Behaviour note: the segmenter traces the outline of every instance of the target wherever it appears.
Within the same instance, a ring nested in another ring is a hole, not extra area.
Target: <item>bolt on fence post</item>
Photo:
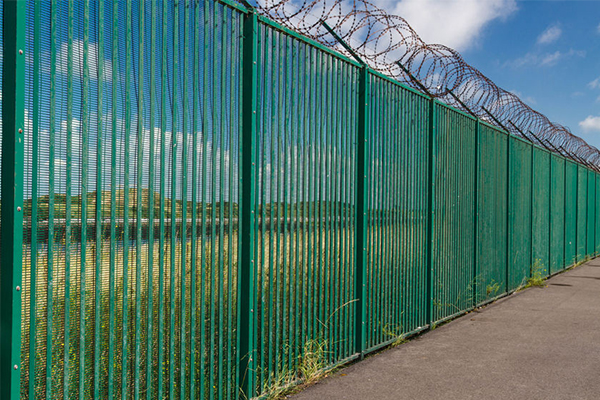
[[[433,250],[434,246],[433,229],[435,181],[435,160],[436,106],[435,99],[431,98],[429,102],[429,119],[428,162],[428,179],[427,230],[426,265],[427,269],[426,274],[426,297],[427,303],[426,320],[430,328],[432,327],[435,317],[433,314]]]
[[[240,149],[240,158],[241,194],[238,200],[240,204],[240,235],[241,257],[238,272],[238,355],[239,359],[238,370],[240,385],[239,398],[248,399],[254,397],[254,352],[255,348],[254,331],[255,314],[254,309],[254,278],[256,265],[254,261],[255,221],[255,183],[256,177],[255,162],[257,87],[257,78],[258,16],[252,9],[244,17],[243,59],[242,118],[242,137]]]
[[[21,291],[22,269],[23,213],[22,209],[23,195],[24,147],[22,134],[17,132],[24,130],[25,54],[25,21],[26,3],[21,1],[3,2],[3,22],[2,119],[1,210],[2,216],[1,233],[2,252],[0,268],[0,340],[0,380],[4,399],[20,399],[21,344]]]
[[[362,359],[364,354],[366,338],[366,232],[368,225],[367,219],[365,182],[367,171],[365,159],[366,153],[369,121],[370,75],[368,67],[364,65],[361,69],[359,75],[358,121],[356,159],[357,165],[355,179],[356,195],[355,193],[356,211],[355,252],[355,269],[354,274],[355,278],[354,287],[356,301],[355,306],[355,335],[354,352],[359,354]]]

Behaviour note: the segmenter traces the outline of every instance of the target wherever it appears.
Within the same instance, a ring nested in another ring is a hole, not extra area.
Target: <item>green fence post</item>
[[[473,247],[473,260],[472,299],[472,306],[476,307],[478,303],[478,287],[477,283],[478,267],[478,227],[479,193],[480,162],[480,122],[477,118],[475,128],[475,147],[474,145],[475,152],[474,171],[475,175],[474,180],[474,211]]]
[[[567,160],[568,159],[564,158],[563,163],[564,186],[563,195],[563,201],[564,205],[563,210],[564,219],[563,230],[563,258],[562,269],[566,269],[567,265],[566,253],[567,237],[567,178]]]
[[[3,5],[3,29],[2,114],[1,213],[1,229],[0,302],[0,375],[3,398],[16,399],[20,398],[21,340],[21,283],[22,277],[23,193],[24,149],[23,139],[24,135],[25,50],[25,21],[26,3],[22,1],[5,1]]]
[[[510,189],[511,171],[510,166],[511,154],[510,150],[511,146],[511,141],[512,140],[510,133],[507,132],[507,155],[506,178],[507,176],[506,185],[507,185],[506,190],[506,263],[505,286],[505,292],[508,293],[510,289],[509,279],[510,279],[511,260],[510,253],[511,255],[510,236],[510,213],[511,209],[510,206],[511,202]]]
[[[549,167],[548,196],[549,201],[548,204],[548,258],[547,273],[549,277],[551,275],[552,267],[552,159],[553,155],[549,151],[549,156],[548,169]]]
[[[254,309],[254,285],[255,261],[254,257],[255,211],[255,182],[256,178],[255,159],[257,92],[257,78],[258,16],[253,10],[245,15],[244,26],[243,54],[242,129],[242,145],[240,149],[241,169],[240,174],[241,178],[240,213],[241,217],[240,234],[241,257],[238,272],[238,309],[239,327],[238,346],[240,390],[239,398],[252,398],[254,394],[254,322],[255,318]]]
[[[366,330],[366,241],[367,218],[365,206],[366,200],[365,182],[367,170],[365,162],[369,119],[370,74],[367,66],[363,66],[360,71],[359,82],[359,96],[357,140],[357,164],[355,180],[356,194],[356,205],[355,258],[355,296],[357,300],[355,304],[355,337],[354,350],[362,358],[365,350]]]
[[[434,207],[435,181],[435,150],[436,116],[436,104],[434,99],[432,98],[429,103],[430,104],[429,115],[428,168],[428,185],[427,226],[427,265],[426,283],[427,287],[426,291],[427,295],[427,321],[431,329],[434,321],[433,308],[433,250],[434,246],[433,229]]]

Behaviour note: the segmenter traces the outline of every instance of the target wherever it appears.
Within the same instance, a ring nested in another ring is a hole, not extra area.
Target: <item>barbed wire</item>
[[[443,45],[425,43],[402,17],[389,14],[368,1],[362,0],[260,0],[254,5],[259,13],[272,19],[282,25],[349,56],[351,55],[326,28],[323,21],[371,68],[418,90],[421,83],[430,95],[446,103],[473,114],[485,121],[498,126],[518,136],[595,168],[600,165],[600,152],[570,131],[567,127],[550,121],[546,116],[532,109],[516,95],[501,88],[478,70],[467,63],[456,50]]]

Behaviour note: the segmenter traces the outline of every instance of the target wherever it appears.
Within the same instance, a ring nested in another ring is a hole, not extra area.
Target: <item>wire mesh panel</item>
[[[510,136],[509,141],[509,174],[509,229],[508,236],[510,253],[509,254],[509,290],[513,290],[524,284],[530,274],[532,254],[531,250],[532,234],[532,145]]]
[[[565,218],[566,214],[565,201],[565,159],[553,154],[550,161],[551,174],[550,189],[550,254],[549,273],[552,274],[562,270],[565,266]]]
[[[26,10],[25,129],[21,383],[21,398],[238,398],[240,386],[256,395],[271,396],[284,386],[354,356],[355,350],[369,352],[397,337],[456,314],[523,283],[534,268],[553,273],[600,249],[599,177],[591,171],[503,133],[452,108],[430,100],[262,17],[246,18],[242,6],[208,0],[139,1],[28,1]],[[256,381],[241,374],[244,362],[254,367]],[[367,343],[354,329],[365,321]],[[242,174],[242,161],[259,173]],[[253,207],[241,207],[240,199],[252,199]],[[362,136],[366,119],[363,177]],[[256,151],[241,147],[248,137]],[[243,77],[258,75],[249,85]]]
[[[258,36],[258,62],[259,68],[257,161],[259,165],[256,202],[258,206],[256,291],[257,295],[257,317],[256,328],[258,340],[256,352],[258,394],[264,394],[295,377],[309,359],[326,366],[349,356],[353,350],[352,331],[353,321],[354,187],[358,68],[270,26],[260,24]]]
[[[472,305],[474,300],[474,213],[476,122],[463,114],[439,104],[436,109],[435,153],[434,157],[435,169],[433,221],[432,294],[433,320],[439,320],[466,309]]]
[[[578,165],[577,168],[577,227],[576,236],[577,234],[576,260],[577,262],[582,261],[586,255],[587,238],[588,228],[587,207],[588,203],[587,199],[588,191],[588,175],[587,170],[585,167]]]
[[[373,347],[425,325],[427,309],[426,294],[426,249],[427,227],[429,100],[385,79],[374,77],[371,82],[371,98],[367,101],[370,107],[371,119],[368,136],[366,162],[369,167],[366,184],[368,223],[367,256],[367,348]]]
[[[508,172],[507,168],[508,146],[508,138],[506,134],[481,123],[479,135],[479,161],[477,219],[477,256],[478,264],[474,284],[477,289],[476,298],[476,304],[497,296],[505,291],[507,286],[507,196]]]
[[[533,206],[532,222],[533,236],[533,247],[532,252],[533,263],[532,267],[533,271],[539,271],[544,276],[549,275],[550,209],[550,154],[546,151],[534,146],[533,151],[533,173],[532,177],[533,181]]]
[[[477,257],[478,263],[474,283],[477,289],[476,298],[477,303],[484,301],[497,296],[506,290],[507,276],[507,214],[508,172],[507,168],[508,146],[508,138],[506,134],[486,125],[482,124],[479,131],[479,161],[477,219]]]
[[[24,398],[172,397],[232,397],[236,395],[236,297],[239,124],[241,19],[238,12],[214,2],[32,2],[28,2],[29,50],[27,112],[32,128],[25,139],[28,147],[25,211],[24,279],[28,282],[23,315],[22,394]]]
[[[578,220],[577,216],[578,200],[577,202],[578,194],[578,176],[577,172],[578,168],[576,163],[566,159],[565,164],[565,266],[567,267],[576,262],[577,256],[577,226]]]
[[[595,227],[596,213],[596,204],[597,200],[596,189],[596,173],[588,169],[587,172],[588,175],[587,180],[587,214],[586,231],[587,229],[586,247],[585,256],[591,256],[595,254],[595,242],[596,240],[595,235],[596,231]]]

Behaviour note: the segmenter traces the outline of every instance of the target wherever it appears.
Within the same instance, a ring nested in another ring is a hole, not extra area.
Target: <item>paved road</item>
[[[319,399],[445,399],[503,399],[583,399],[600,400],[600,257],[568,272],[549,279],[547,288],[531,288],[498,301],[477,312],[471,313],[399,347],[385,351],[339,371],[321,382],[292,397],[296,400]]]

